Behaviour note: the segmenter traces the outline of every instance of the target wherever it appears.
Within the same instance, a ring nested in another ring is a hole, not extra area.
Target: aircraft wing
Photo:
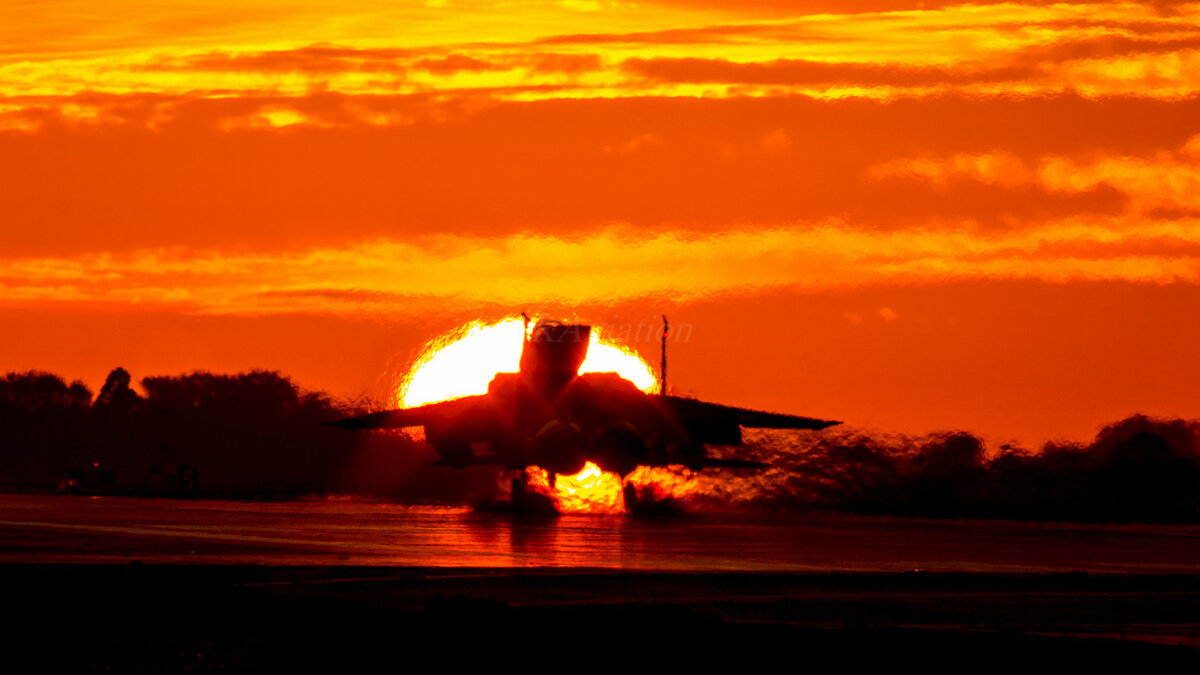
[[[469,414],[485,404],[486,395],[464,397],[417,407],[384,411],[346,418],[324,424],[340,428],[352,430],[396,428],[423,426],[435,421],[457,418]]]
[[[817,430],[841,424],[841,422],[729,406],[706,402],[695,399],[672,396],[667,396],[665,402],[680,418],[688,421],[703,420],[725,420],[736,421],[740,427],[752,428]]]

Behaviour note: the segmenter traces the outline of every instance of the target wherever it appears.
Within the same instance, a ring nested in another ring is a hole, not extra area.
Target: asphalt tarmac
[[[832,515],[783,517],[779,515],[632,517],[575,515],[552,518],[476,512],[464,507],[413,506],[347,499],[266,502],[37,495],[0,495],[0,562],[200,564],[286,566],[393,566],[495,568],[561,567],[655,571],[826,572],[903,572],[908,571],[1035,574],[1079,572],[1106,574],[1200,574],[1200,525],[1088,524],[860,517]]]
[[[321,671],[353,672],[437,668],[665,669],[908,668],[937,671],[1001,667],[1195,667],[1200,656],[1200,560],[1196,526],[1086,525],[822,517],[765,519],[578,517],[534,520],[455,509],[334,500],[258,503],[0,495],[0,599],[12,619],[2,633],[0,664],[6,672]]]

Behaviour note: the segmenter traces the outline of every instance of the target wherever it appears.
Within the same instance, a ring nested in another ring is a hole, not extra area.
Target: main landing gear
[[[511,504],[513,511],[519,513],[554,514],[558,513],[550,496],[529,487],[529,477],[527,468],[522,468],[520,475],[511,479]],[[556,474],[551,472],[548,477],[552,488],[556,483]]]

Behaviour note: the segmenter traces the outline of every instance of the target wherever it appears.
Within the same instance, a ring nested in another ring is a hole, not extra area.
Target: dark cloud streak
[[[656,58],[652,59],[628,59],[623,64],[623,69],[633,74],[662,82],[687,83],[720,83],[806,85],[887,86],[923,86],[945,84],[988,83],[1021,81],[1038,77],[1040,72],[1035,66],[1014,66],[972,69],[968,68],[957,69],[848,63],[832,63],[797,60],[779,60],[755,63],[740,63],[719,59],[689,58]]]

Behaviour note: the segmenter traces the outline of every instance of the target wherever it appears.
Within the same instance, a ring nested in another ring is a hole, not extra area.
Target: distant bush
[[[460,471],[426,466],[437,454],[401,432],[353,433],[320,424],[364,411],[364,406],[336,401],[324,393],[302,390],[283,374],[262,370],[230,375],[203,372],[142,378],[143,397],[133,390],[131,374],[119,367],[111,372],[95,400],[85,385],[42,372],[9,373],[0,378],[0,490],[54,489],[65,474],[92,466],[116,478],[107,488],[125,494],[164,494],[180,487],[169,479],[185,467],[198,475],[198,494],[246,497],[349,493],[412,501],[461,503],[470,495],[496,488],[496,470],[486,467]],[[914,438],[834,429],[818,432],[752,432],[738,456],[766,462],[770,468],[756,473],[704,471],[686,505],[694,509],[735,506],[780,510],[821,508],[865,514],[1050,520],[1200,522],[1200,424],[1135,416],[1105,427],[1091,444],[1047,444],[1038,452],[1006,447],[990,458],[980,438],[962,431]]]
[[[1171,522],[1200,522],[1200,423],[1181,420],[1158,420],[1136,415],[1104,428],[1092,443],[1085,445],[1047,444],[1039,453],[1006,447],[989,459],[981,439],[963,431],[916,438],[834,430],[813,434],[761,434],[753,438],[747,452],[773,467],[761,475],[713,481],[701,493],[737,503],[774,508],[823,508],[867,514],[1053,520]]]
[[[91,394],[81,383],[66,384],[58,376],[43,372],[9,373],[0,380],[0,487],[7,490],[54,489],[65,475],[94,467],[114,474],[116,480],[105,488],[124,494],[172,493],[180,487],[173,479],[182,466],[198,475],[198,493],[241,497],[280,496],[336,492],[363,492],[387,496],[408,485],[405,474],[429,459],[421,447],[400,433],[354,434],[319,424],[363,411],[359,406],[336,402],[322,392],[303,391],[278,372],[259,371],[224,376],[205,372],[142,378],[143,397],[131,389],[131,375],[120,367],[111,372],[93,404]]]

